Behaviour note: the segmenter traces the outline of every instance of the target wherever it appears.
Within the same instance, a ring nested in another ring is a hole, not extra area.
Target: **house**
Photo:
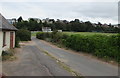
[[[16,29],[13,25],[12,27],[12,23],[11,25],[0,13],[0,55],[1,57],[2,52],[3,51],[14,48],[15,46],[15,31],[17,31],[17,27]]]
[[[62,32],[62,30],[58,30],[58,32]]]
[[[113,25],[113,27],[119,28],[119,26],[120,25],[117,24]]]
[[[48,18],[40,20],[43,22],[41,23],[45,23],[45,22],[49,24],[52,24],[54,21],[54,19],[51,19]]]
[[[104,24],[100,26],[103,27],[107,28],[110,27],[106,24]]]
[[[12,19],[7,19],[7,21],[11,24],[13,24],[17,22],[18,21],[14,18]]]
[[[42,27],[42,31],[45,32],[52,32],[50,27]]]

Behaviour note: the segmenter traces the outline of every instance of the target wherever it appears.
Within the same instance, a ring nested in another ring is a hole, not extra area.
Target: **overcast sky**
[[[11,3],[10,0],[1,0],[0,3],[0,11],[2,15],[9,19],[12,18],[17,18],[22,15],[23,19],[27,19],[31,17],[36,18],[44,19],[45,18],[61,19],[72,20],[76,19],[76,18],[81,20],[82,21],[89,21],[97,23],[99,20],[101,23],[105,23],[110,24],[108,23],[117,24],[118,22],[118,0],[83,0],[85,1],[81,0],[44,0],[44,3],[43,0],[21,0],[17,0],[17,3],[15,0],[11,0]]]

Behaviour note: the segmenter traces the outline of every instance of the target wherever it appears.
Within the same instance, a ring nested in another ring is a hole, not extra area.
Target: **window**
[[[6,46],[6,32],[3,32],[3,47]]]

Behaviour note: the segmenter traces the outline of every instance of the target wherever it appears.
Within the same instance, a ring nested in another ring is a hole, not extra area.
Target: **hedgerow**
[[[30,41],[31,39],[31,32],[29,30],[23,29],[21,29],[16,32],[16,37],[21,41]]]
[[[90,53],[100,58],[103,58],[111,60],[116,60],[118,63],[120,59],[119,55],[120,57],[120,34],[116,35],[108,35],[110,36],[104,35],[99,35],[101,34],[93,35],[86,35],[88,36],[77,34],[72,35],[68,35],[58,32],[53,32],[51,33],[37,33],[36,37],[39,39],[43,39],[45,40],[46,38],[50,38],[51,40],[51,42],[53,42],[61,44],[67,47],[77,51],[79,52],[83,52]]]

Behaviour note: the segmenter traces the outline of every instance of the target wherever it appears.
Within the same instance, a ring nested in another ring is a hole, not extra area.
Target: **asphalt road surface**
[[[3,73],[7,76],[71,76],[73,75],[69,72],[63,69],[56,61],[56,60],[47,55],[35,46],[34,43],[27,43],[23,46],[22,47],[20,51],[16,53],[16,55],[18,59],[14,61],[9,61],[3,62],[2,66],[3,70]],[[27,44],[29,45],[26,45]]]
[[[71,68],[84,76],[118,76],[118,66],[111,65],[101,61],[88,57],[84,56],[85,55],[80,55],[75,53],[69,52],[69,49],[68,51],[66,50],[60,49],[62,48],[57,48],[53,46],[50,45],[52,44],[49,44],[41,40],[39,40],[33,37],[32,40],[37,46],[43,49],[60,60],[69,66],[71,67],[69,68]]]

